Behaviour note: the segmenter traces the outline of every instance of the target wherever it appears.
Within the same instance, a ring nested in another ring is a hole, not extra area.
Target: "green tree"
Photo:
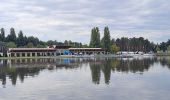
[[[91,47],[97,48],[100,47],[100,35],[99,28],[98,27],[94,27],[91,31],[91,35],[90,46]]]
[[[111,52],[114,53],[118,52],[119,51],[119,47],[115,44],[114,43],[111,47]]]
[[[35,46],[37,46],[39,43],[39,39],[36,37],[31,36],[27,38],[27,43],[31,43]]]
[[[11,28],[10,30],[10,34],[7,36],[6,41],[8,42],[12,42],[16,43],[16,36],[14,28]]]
[[[16,48],[17,47],[15,43],[13,42],[9,42],[5,45],[9,48]]]
[[[170,51],[170,44],[167,48],[168,51]]]
[[[58,42],[55,40],[56,41],[48,40],[47,43],[47,45],[57,45]]]
[[[161,51],[160,50],[159,46],[157,44],[156,51],[157,52]]]
[[[90,47],[86,44],[83,44],[82,47],[83,48],[87,48]]]
[[[37,48],[45,48],[47,46],[39,44],[38,43]]]
[[[39,40],[39,44],[36,46],[39,48],[46,48],[47,46],[46,42],[40,41]]]
[[[5,40],[5,32],[4,28],[1,28],[0,41],[4,42]]]
[[[164,53],[167,49],[167,44],[164,42],[163,41],[160,45],[160,48]]]
[[[104,36],[102,40],[103,43],[101,44],[104,46],[101,46],[105,49],[106,49],[107,52],[110,52],[111,43],[110,36],[110,32],[108,27],[105,27],[104,30]]]
[[[17,45],[18,47],[22,47],[26,45],[26,40],[24,39],[23,32],[21,30],[18,35],[17,41]]]
[[[33,48],[34,47],[33,42],[32,44],[31,42],[27,44],[27,48]]]

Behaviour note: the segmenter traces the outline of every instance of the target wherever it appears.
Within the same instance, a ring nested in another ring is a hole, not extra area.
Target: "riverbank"
[[[132,55],[134,56],[130,55],[121,55],[110,54],[106,55],[69,55],[55,56],[40,56],[36,57],[38,56],[26,57],[0,57],[0,59],[31,59],[46,58],[56,58],[54,59],[59,58],[57,59],[66,58],[128,58],[139,57],[143,57],[146,55]]]
[[[54,56],[56,57],[52,56],[45,56],[47,57],[43,56],[38,56],[40,57],[0,57],[0,59],[32,59],[45,58],[73,58],[68,56],[67,57],[65,56]]]
[[[170,53],[156,53],[156,56],[170,56]]]

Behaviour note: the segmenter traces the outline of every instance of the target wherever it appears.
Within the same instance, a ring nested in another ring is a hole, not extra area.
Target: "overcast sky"
[[[49,39],[61,41],[68,40],[76,41],[85,43],[89,43],[91,29],[97,25],[100,29],[101,36],[103,36],[103,29],[105,26],[109,26],[112,38],[125,37],[139,37],[141,36],[149,39],[150,40],[155,42],[166,41],[170,38],[170,0],[0,0],[0,26],[5,28],[8,34],[9,27],[15,27],[16,31],[23,30],[24,34],[28,36],[37,36],[40,40],[51,40]]]

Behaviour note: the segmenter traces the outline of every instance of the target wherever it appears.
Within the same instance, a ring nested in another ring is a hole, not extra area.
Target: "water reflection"
[[[102,63],[102,64],[95,63],[91,63],[90,66],[91,71],[92,75],[92,79],[93,83],[98,84],[100,83],[100,77],[102,72],[104,75],[105,83],[108,84],[109,84],[111,75],[111,71],[114,72],[121,72],[126,73],[130,72],[135,73],[139,72],[141,75],[144,71],[148,71],[151,65],[154,65],[152,64],[158,60],[156,58],[146,59],[127,59],[121,58],[123,59],[105,59]]]
[[[105,83],[108,84],[110,83],[111,75],[113,73],[121,72],[122,73],[137,73],[142,74],[145,72],[147,72],[154,63],[159,63],[159,61],[161,65],[169,68],[170,70],[170,59],[168,58],[153,58],[133,59],[129,58],[115,59],[109,59],[105,58],[101,59],[81,59],[72,58],[68,59],[18,59],[4,60],[0,60],[0,82],[1,80],[3,86],[5,86],[8,78],[9,79],[10,79],[12,84],[15,85],[16,85],[18,79],[22,82],[24,82],[24,79],[28,77],[34,77],[38,75],[39,75],[40,72],[44,70],[59,70],[63,69],[65,70],[76,69],[82,67],[89,67],[91,71],[91,75],[92,81],[94,84],[100,84],[101,77],[103,74]]]
[[[162,57],[160,58],[159,59],[159,60],[162,66],[164,67],[168,67],[170,70],[170,58],[168,57]]]

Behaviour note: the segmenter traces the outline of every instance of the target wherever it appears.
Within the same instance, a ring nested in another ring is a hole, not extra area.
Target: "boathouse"
[[[8,56],[11,57],[27,57],[42,56],[56,56],[56,50],[52,48],[9,48],[8,52]]]
[[[69,48],[69,51],[74,54],[80,54],[85,55],[98,54],[105,54],[105,50],[101,48]]]
[[[71,46],[61,46],[51,45],[53,46],[49,46],[46,48],[9,48],[8,51],[8,57],[31,57],[46,56],[53,56],[68,55],[75,55],[79,54],[84,55],[99,54],[105,54],[105,50],[101,48],[71,48]]]

